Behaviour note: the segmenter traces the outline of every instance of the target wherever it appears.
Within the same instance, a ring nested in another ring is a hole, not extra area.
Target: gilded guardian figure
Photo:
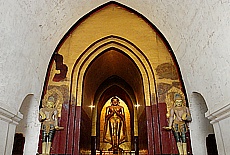
[[[187,155],[187,146],[186,139],[187,125],[186,123],[190,121],[191,121],[191,117],[190,113],[189,108],[185,106],[184,100],[180,94],[176,93],[174,95],[174,105],[170,110],[170,114],[168,127],[163,127],[168,130],[172,130],[176,141],[177,143],[177,147],[180,155]]]
[[[59,130],[64,128],[63,127],[59,127],[58,124],[58,112],[55,106],[55,100],[53,96],[49,96],[47,100],[43,103],[43,107],[40,109],[39,114],[39,120],[42,124],[41,128],[42,132],[42,155],[49,155],[50,153],[51,146],[52,142],[55,132],[55,130]]]

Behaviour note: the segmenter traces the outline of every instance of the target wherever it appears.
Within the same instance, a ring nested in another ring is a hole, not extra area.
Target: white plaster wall
[[[221,121],[220,122],[219,124],[221,132],[223,138],[224,150],[226,154],[229,154],[230,152],[230,142],[229,144],[230,140],[229,134],[230,124],[230,119],[229,117]]]
[[[8,155],[12,153],[13,144],[14,140],[15,129],[17,124],[18,124],[19,120],[22,119],[22,115],[19,113],[16,115],[0,107],[0,127],[1,125],[0,136],[1,139],[0,144],[0,154],[4,155]]]
[[[226,149],[223,142],[223,138],[222,131],[221,131],[219,123],[218,122],[214,124],[213,123],[215,134],[215,135],[217,143],[218,154],[221,155],[226,155],[229,154],[225,152]]]
[[[192,92],[200,92],[205,99],[210,113],[227,105],[230,98],[230,84],[228,81],[229,74],[230,46],[228,39],[230,35],[230,15],[230,4],[229,0],[198,0],[194,1],[166,0],[120,0],[119,2],[131,7],[145,16],[154,24],[155,24],[164,35],[170,44],[174,52],[179,64],[188,95],[189,97]],[[35,99],[39,100],[41,93],[47,67],[51,56],[58,43],[71,26],[84,15],[96,7],[108,1],[104,0],[58,0],[54,1],[40,0],[39,1],[33,0],[29,1],[25,0],[16,1],[14,0],[0,1],[0,33],[1,31],[0,40],[0,104],[1,108],[5,109],[15,114],[18,112],[23,100],[27,94],[34,94]],[[224,124],[220,127],[225,128]]]
[[[9,155],[13,153],[12,152],[14,141],[14,136],[15,132],[16,124],[12,123],[9,123],[8,126],[8,130],[6,136],[7,134],[7,139],[5,147],[5,155]]]
[[[192,120],[189,124],[190,133],[191,135],[191,139],[192,151],[194,155],[207,155],[206,138],[209,134],[213,134],[214,132],[214,130],[212,124],[210,124],[210,120],[209,120],[205,117],[205,113],[208,111],[205,101],[202,96],[198,93],[193,93],[189,102],[189,108],[191,113],[192,119]]]
[[[14,136],[16,125],[17,124],[11,123],[8,121],[7,121],[0,119],[1,128],[0,133],[1,140],[0,143],[0,154],[3,155],[8,155],[12,154],[12,151],[11,151],[13,148]]]
[[[19,111],[23,114],[23,118],[19,123],[17,126],[16,131],[16,133],[22,133],[25,138],[24,151],[24,155],[30,155],[35,154],[36,151],[37,153],[37,148],[39,139],[40,129],[41,124],[40,123],[38,120],[39,110],[39,101],[34,98],[31,94],[27,96],[26,97],[23,101],[22,105]]]
[[[216,111],[212,113],[206,112],[206,117],[210,119],[212,124],[213,124],[215,135],[217,143],[218,153],[222,155],[228,155],[230,151],[229,146],[230,148],[229,139],[230,141],[228,134],[229,136],[230,120],[230,105],[226,105],[228,106],[225,106],[220,109],[214,110]]]
[[[8,131],[8,123],[4,121],[0,120],[1,125],[2,127],[0,131],[0,135],[1,139],[0,144],[0,154],[3,155],[4,155],[4,154],[6,150],[5,148],[6,148],[7,135]]]

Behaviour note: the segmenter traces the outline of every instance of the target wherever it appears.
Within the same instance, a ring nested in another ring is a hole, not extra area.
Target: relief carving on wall
[[[164,63],[159,65],[158,65],[156,69],[156,72],[159,77],[159,79],[163,79],[163,78],[167,79],[176,80],[178,79],[178,76],[176,68],[173,64],[169,63]]]
[[[180,89],[181,85],[180,87],[180,82],[172,82],[172,84],[165,83],[161,82],[162,83],[158,83],[157,86],[158,98],[158,102],[161,103],[165,103],[166,96],[168,91],[173,87],[175,87],[179,89]]]

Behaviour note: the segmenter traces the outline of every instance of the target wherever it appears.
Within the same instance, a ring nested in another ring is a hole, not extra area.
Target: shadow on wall
[[[23,155],[24,144],[25,142],[25,138],[22,133],[16,133],[14,138],[14,142],[13,147],[12,155]]]
[[[206,136],[206,143],[207,151],[208,155],[218,155],[217,147],[216,143],[215,134],[209,134],[207,138]]]

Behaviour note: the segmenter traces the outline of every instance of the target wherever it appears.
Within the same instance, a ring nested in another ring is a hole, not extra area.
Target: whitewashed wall
[[[39,100],[36,100],[32,94],[28,94],[30,95],[27,95],[23,101],[23,102],[20,109],[19,110],[22,115],[23,113],[23,118],[19,123],[16,128],[16,133],[22,133],[25,138],[24,151],[24,155],[29,155],[36,154],[34,153],[38,151],[36,143],[37,144],[39,140],[40,128],[40,122],[38,121],[39,111],[39,104],[40,104]]]
[[[210,119],[209,121],[206,117],[205,119],[205,114],[207,111],[208,110],[204,99],[203,98],[199,93],[194,93],[191,95],[189,107],[192,117],[192,121],[193,122],[189,123],[189,127],[191,136],[191,142],[193,153],[195,155],[207,155],[206,138],[207,138],[209,134],[213,134],[214,132],[214,130],[212,124],[210,124]]]
[[[200,0],[193,1],[167,0],[120,0],[119,2],[132,8],[142,14],[152,22],[161,31],[168,41],[173,49],[181,70],[183,78],[189,98],[193,92],[199,92],[206,101],[208,109],[206,116],[212,120],[215,120],[213,124],[219,128],[214,127],[217,138],[218,147],[220,154],[225,154],[229,152],[225,149],[230,147],[230,143],[226,143],[226,139],[221,138],[222,131],[230,128],[230,123],[224,123],[229,120],[229,115],[230,83],[227,77],[230,77],[230,46],[229,42],[230,30],[230,4],[229,0],[210,0],[206,1]],[[5,137],[8,131],[9,124],[4,117],[9,117],[13,116],[20,118],[18,111],[25,97],[29,94],[33,94],[36,102],[40,98],[47,67],[51,56],[55,48],[64,35],[73,24],[88,12],[107,1],[103,0],[55,0],[57,1],[35,0],[21,0],[19,1],[11,0],[0,2],[0,33],[1,31],[0,40],[0,108],[4,110],[0,115],[2,129],[0,135],[0,139],[12,139],[13,133]],[[5,154],[10,151],[10,147],[3,150],[0,154]],[[6,141],[0,141],[0,146],[6,146]],[[38,144],[33,142],[35,146]],[[222,119],[215,119],[220,117]]]

